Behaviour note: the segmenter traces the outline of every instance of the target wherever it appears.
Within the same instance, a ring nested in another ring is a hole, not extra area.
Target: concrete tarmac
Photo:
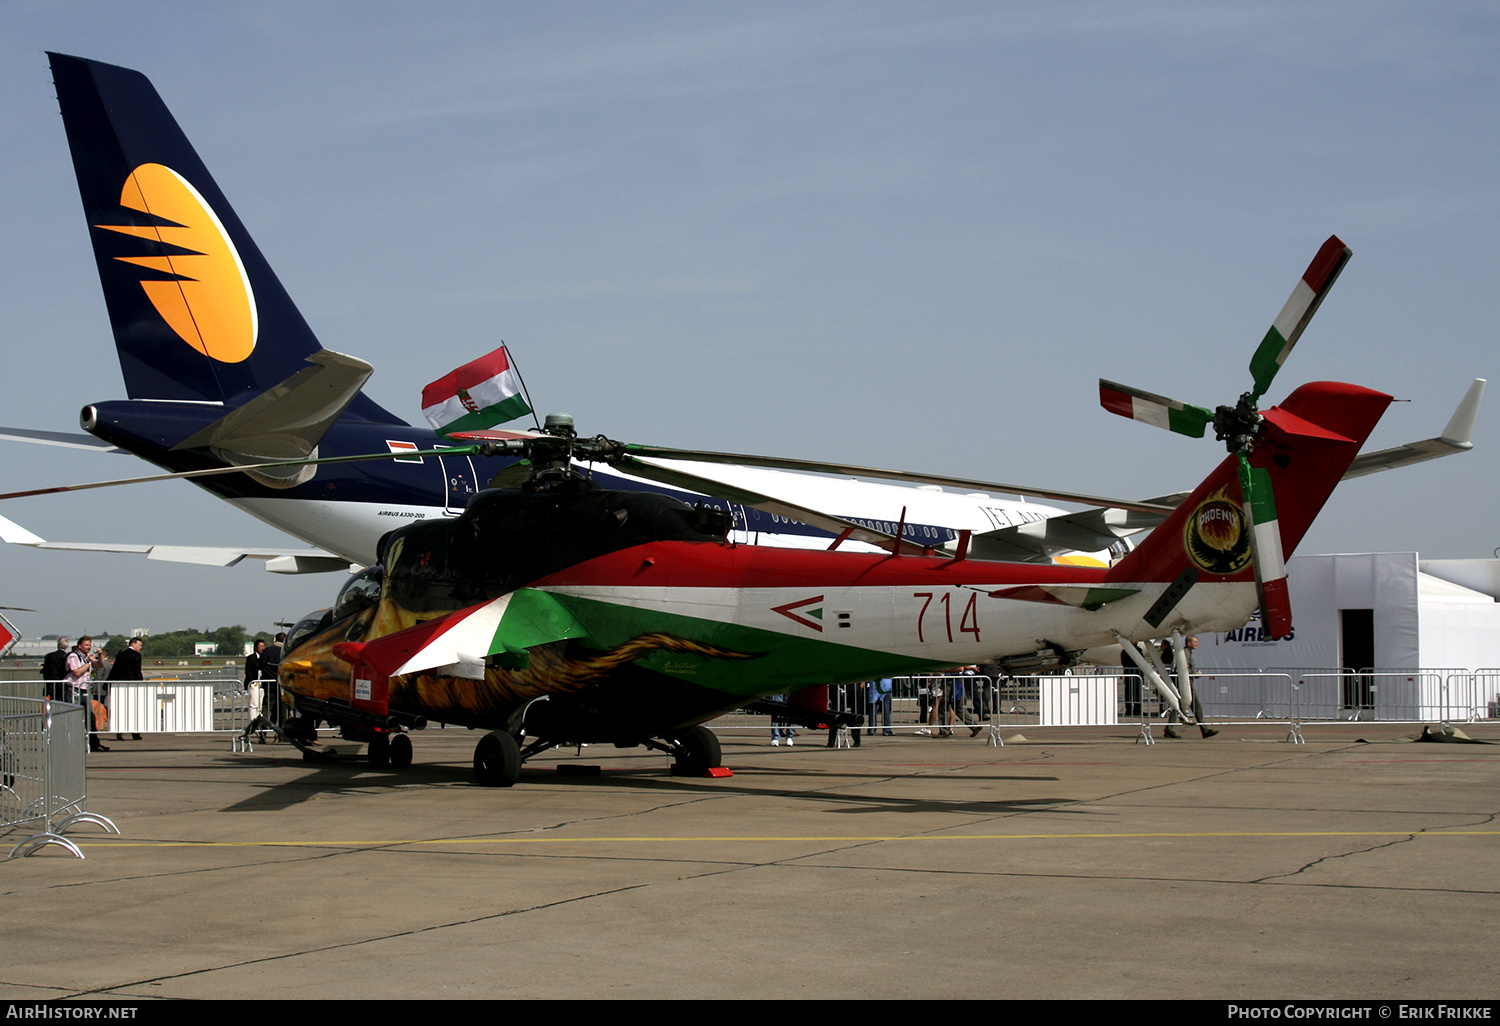
[[[828,750],[823,735],[801,731],[796,748],[770,748],[768,736],[724,735],[730,779],[673,778],[662,754],[594,747],[533,760],[514,789],[483,789],[471,782],[472,732],[432,730],[414,735],[417,764],[403,773],[371,770],[360,760],[310,765],[282,744],[234,755],[225,737],[150,736],[89,757],[90,810],[113,818],[123,836],[78,831],[86,862],[56,849],[0,867],[0,998],[323,998],[1482,998],[1499,997],[1500,745],[1411,743],[1411,726],[1357,724],[1307,728],[1308,744],[1286,744],[1284,726],[1226,727],[1218,737],[1136,745],[1131,728],[1043,731],[997,749],[976,738],[870,737],[859,750]],[[560,775],[558,766],[600,766],[600,776]],[[1500,726],[1464,728],[1474,737],[1500,741]]]

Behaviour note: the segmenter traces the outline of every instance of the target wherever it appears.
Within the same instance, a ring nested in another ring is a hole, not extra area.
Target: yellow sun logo
[[[251,356],[257,340],[258,318],[253,295],[245,269],[221,222],[195,188],[173,170],[161,164],[149,163],[138,166],[127,178],[121,192],[120,206],[148,214],[161,223],[152,226],[99,225],[95,227],[158,242],[167,255],[115,257],[121,261],[172,275],[176,280],[144,280],[140,283],[150,302],[172,330],[186,343],[210,358],[226,363],[238,363]]]

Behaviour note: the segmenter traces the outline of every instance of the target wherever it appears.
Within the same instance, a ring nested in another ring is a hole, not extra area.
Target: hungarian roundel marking
[[[140,283],[153,307],[182,340],[206,356],[224,363],[238,363],[248,358],[255,348],[258,330],[256,305],[245,269],[221,222],[195,188],[173,170],[161,164],[148,163],[138,166],[126,179],[121,194],[120,206],[151,215],[153,220],[172,224],[136,225],[96,225],[100,228],[160,243],[164,254],[115,258],[171,277],[144,280]]]

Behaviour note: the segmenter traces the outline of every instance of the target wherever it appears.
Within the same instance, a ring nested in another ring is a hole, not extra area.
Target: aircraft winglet
[[[0,516],[0,540],[10,544],[33,546],[46,545],[45,540],[7,518]]]
[[[1443,441],[1460,448],[1472,448],[1472,434],[1487,380],[1482,378],[1475,378],[1440,437]]]

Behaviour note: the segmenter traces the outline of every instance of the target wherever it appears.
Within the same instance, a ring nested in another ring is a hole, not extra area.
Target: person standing
[[[1183,643],[1185,651],[1192,696],[1191,709],[1195,723],[1199,727],[1202,738],[1206,739],[1216,735],[1218,731],[1205,725],[1199,692],[1196,662],[1196,651],[1199,646],[1199,638],[1195,635],[1190,635],[1185,638]]]
[[[264,697],[266,718],[273,724],[280,723],[280,696],[278,680],[281,657],[286,635],[284,631],[276,634],[273,642],[261,656],[260,672],[263,679],[268,682],[265,686],[266,690]]]
[[[1204,724],[1201,702],[1196,681],[1198,677],[1195,654],[1200,642],[1196,635],[1189,635],[1182,641],[1188,669],[1188,681],[1184,682],[1180,680],[1175,668],[1173,649],[1170,641],[1164,640],[1161,644],[1161,652],[1165,665],[1172,670],[1171,677],[1180,694],[1184,683],[1188,685],[1191,691],[1190,711],[1194,724],[1199,728],[1202,738],[1206,739],[1215,736],[1219,731]],[[1176,712],[1169,713],[1168,722],[1163,731],[1165,737],[1174,738],[1180,737],[1173,725],[1178,718]]]
[[[144,641],[138,637],[131,639],[126,648],[117,655],[116,660],[109,673],[108,679],[111,683],[119,681],[143,681],[141,654]],[[142,740],[142,734],[132,733],[132,739],[136,741]],[[124,741],[123,734],[116,733],[116,741]]]
[[[93,752],[106,752],[110,749],[101,744],[98,736],[91,695],[91,680],[94,669],[103,667],[104,652],[92,652],[92,638],[86,635],[80,637],[78,645],[67,655],[65,679],[70,699],[83,707],[85,720],[89,725],[89,750]]]
[[[45,683],[45,696],[52,701],[68,701],[69,697],[64,693],[63,682],[67,672],[67,662],[69,651],[69,640],[65,637],[59,637],[56,650],[47,654],[44,658],[41,671],[41,676]]]
[[[262,640],[255,640],[251,653],[245,657],[244,670],[244,685],[248,698],[248,715],[245,736],[249,734],[251,729],[249,725],[263,719],[262,710],[262,687],[260,683],[262,659],[266,643]]]
[[[779,746],[784,741],[787,747],[793,747],[795,732],[788,723],[773,715],[771,719],[772,746]],[[780,703],[786,703],[788,695],[784,694],[771,695],[769,700]]]
[[[890,736],[894,733],[891,728],[891,715],[893,682],[890,677],[867,682],[869,716],[867,722],[866,736],[871,736],[875,733],[877,712],[882,715],[884,736]]]

